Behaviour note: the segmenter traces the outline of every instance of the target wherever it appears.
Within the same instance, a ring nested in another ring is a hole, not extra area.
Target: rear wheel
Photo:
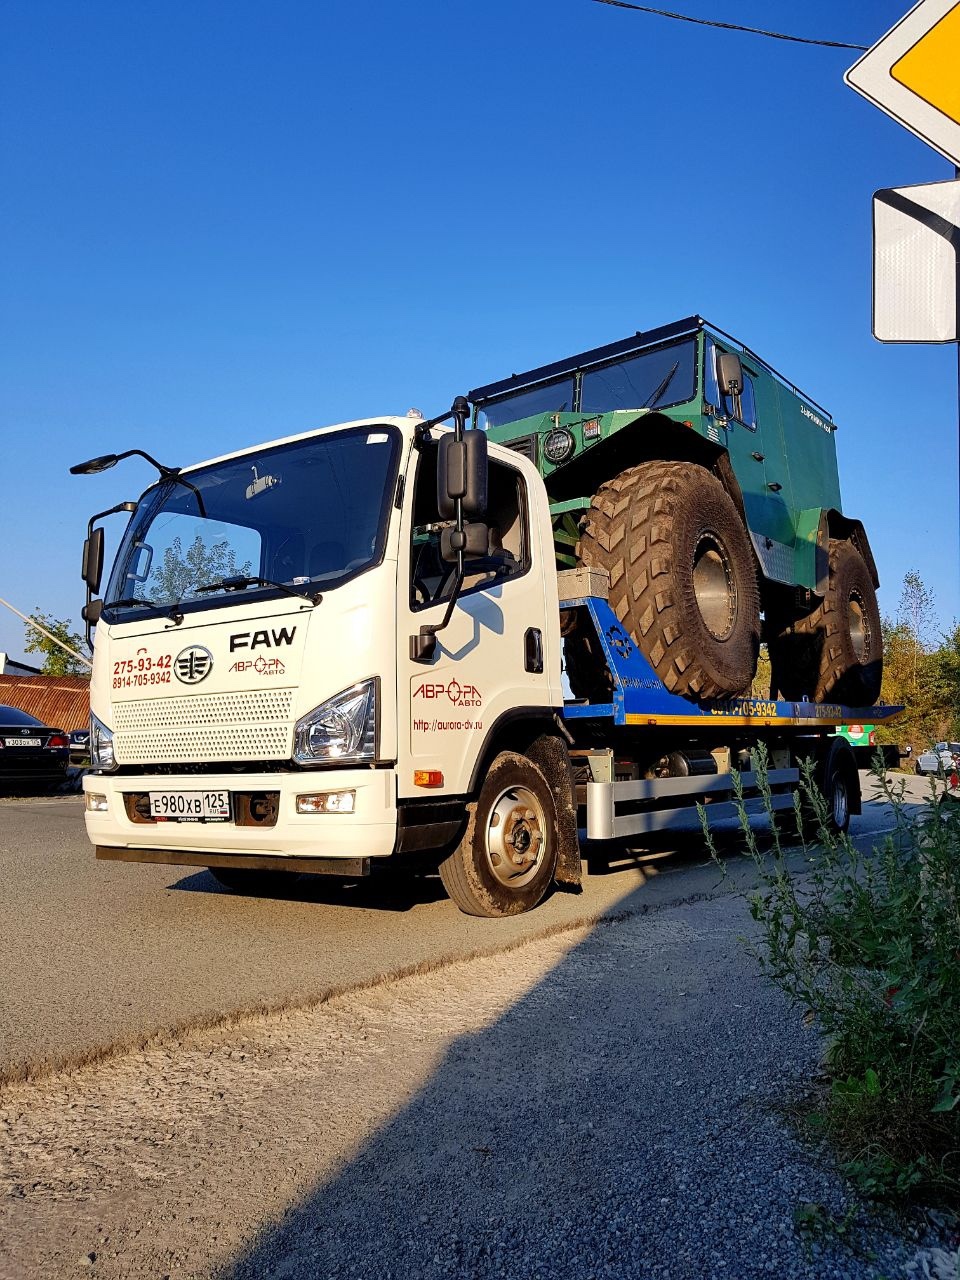
[[[807,697],[815,701],[836,700],[852,706],[873,706],[880,694],[882,675],[882,634],[875,589],[866,563],[850,541],[831,539],[829,549],[829,569],[826,593],[817,608],[786,625],[773,626],[769,644],[775,682],[784,698],[795,700]]]
[[[556,804],[549,783],[536,763],[516,753],[505,751],[495,757],[477,800],[468,806],[468,824],[456,849],[440,864],[439,871],[445,890],[460,909],[470,915],[493,917],[515,915],[531,909],[541,901],[553,882],[557,862],[559,841]]]
[[[747,690],[754,676],[759,648],[759,605],[752,549],[737,508],[716,477],[695,463],[652,461],[628,469],[601,487],[592,502],[582,530],[579,552],[581,563],[606,569],[610,575],[610,605],[668,690],[701,699],[735,695]],[[579,696],[590,696],[589,690],[578,689],[567,643],[572,691]]]

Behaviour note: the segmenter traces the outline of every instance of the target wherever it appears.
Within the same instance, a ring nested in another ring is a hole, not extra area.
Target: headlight
[[[357,684],[327,700],[299,720],[295,726],[294,759],[297,763],[307,765],[372,761],[377,757],[377,711],[378,679],[373,678]]]
[[[91,712],[90,721],[89,751],[92,768],[107,772],[115,770],[117,766],[114,754],[113,732]]]

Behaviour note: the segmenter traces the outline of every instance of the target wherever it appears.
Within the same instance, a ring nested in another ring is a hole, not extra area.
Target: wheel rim
[[[845,829],[848,817],[848,799],[846,783],[842,777],[838,775],[834,777],[832,793],[832,813],[833,823],[839,832]]]
[[[537,796],[526,787],[519,786],[505,789],[500,793],[491,807],[486,830],[485,848],[487,860],[491,873],[498,882],[510,888],[523,887],[534,878],[545,857],[547,846],[546,833],[547,827],[543,808]]]
[[[869,630],[862,602],[857,596],[851,596],[848,602],[848,629],[853,650],[858,660],[863,662],[867,649]]]
[[[733,632],[737,611],[737,591],[730,560],[723,542],[713,533],[701,535],[695,552],[693,571],[693,587],[695,599],[703,622],[710,634],[717,640],[726,640]]]

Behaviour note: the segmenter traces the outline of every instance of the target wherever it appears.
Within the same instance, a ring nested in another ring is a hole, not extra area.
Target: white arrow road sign
[[[909,343],[942,343],[958,341],[958,277],[960,273],[960,180],[881,190],[875,194],[873,207],[874,251],[873,334],[879,341]]]
[[[954,163],[960,167],[960,0],[921,0],[845,73],[844,80],[852,87]]]

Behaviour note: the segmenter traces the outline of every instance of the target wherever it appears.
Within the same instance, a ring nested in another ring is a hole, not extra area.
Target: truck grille
[[[536,466],[538,462],[538,454],[539,436],[535,433],[509,441],[504,442],[506,447],[519,453],[530,461]]]
[[[268,690],[252,692],[156,699],[121,703],[116,706],[115,745],[117,759],[119,764],[202,761],[285,759],[291,755],[293,726],[291,716],[293,694],[291,690]]]

